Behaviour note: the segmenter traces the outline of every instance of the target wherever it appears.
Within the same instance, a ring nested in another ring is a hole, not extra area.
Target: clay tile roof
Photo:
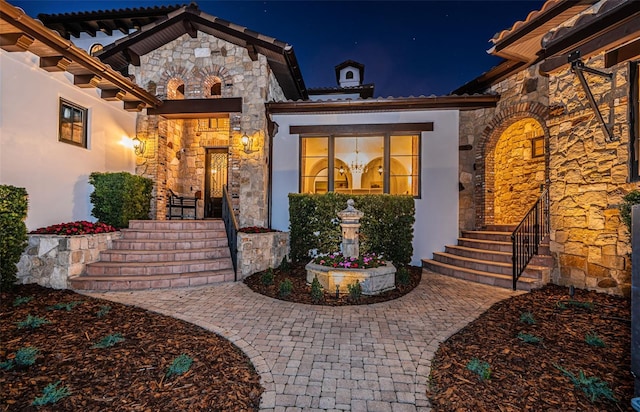
[[[537,18],[552,8],[565,0],[547,0],[543,5],[541,9],[532,11],[528,14],[524,21],[520,20],[515,22],[510,28],[503,30],[495,34],[493,38],[489,40],[495,44],[499,42],[506,37],[511,34],[517,31],[526,25],[529,24]]]

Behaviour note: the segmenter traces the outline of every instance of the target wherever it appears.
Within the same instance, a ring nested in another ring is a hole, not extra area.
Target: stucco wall
[[[122,102],[108,102],[101,99],[97,89],[81,89],[73,85],[73,77],[68,73],[50,73],[39,69],[39,58],[31,53],[11,53],[0,50],[0,183],[26,188],[29,196],[29,208],[26,223],[29,230],[63,222],[79,220],[93,220],[89,195],[93,188],[88,182],[89,174],[95,171],[134,172],[134,155],[131,149],[122,144],[123,137],[135,136],[135,114],[124,111]],[[58,141],[59,97],[88,108],[88,148],[83,148]]]
[[[289,125],[316,125],[369,124],[434,122],[434,132],[422,132],[421,163],[421,197],[415,200],[416,214],[414,232],[412,265],[420,265],[423,258],[432,258],[433,251],[443,251],[444,245],[455,243],[458,233],[458,130],[459,112],[454,110],[430,111],[393,112],[364,114],[319,114],[297,115],[273,115],[274,121],[279,125],[277,134],[274,138],[273,165],[273,192],[271,212],[273,228],[285,231],[289,229],[288,193],[298,193],[299,187],[299,159],[300,153],[299,136],[289,134]]]

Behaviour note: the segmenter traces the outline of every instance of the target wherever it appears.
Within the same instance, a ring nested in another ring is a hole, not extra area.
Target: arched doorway
[[[540,195],[541,189],[546,180],[546,145],[545,130],[537,119],[530,117],[525,117],[510,124],[500,133],[491,151],[488,152],[485,162],[486,168],[485,182],[487,187],[487,198],[485,203],[493,213],[487,213],[487,223],[498,225],[513,225],[519,223]]]

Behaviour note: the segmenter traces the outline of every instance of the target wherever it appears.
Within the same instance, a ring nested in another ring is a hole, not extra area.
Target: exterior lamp
[[[340,175],[344,175],[345,171],[344,166],[340,166],[339,171]]]
[[[382,176],[383,170],[383,166],[381,165],[380,164],[377,170],[380,176],[381,174]]]
[[[134,152],[137,156],[141,156],[144,154],[145,150],[145,143],[136,136],[132,140]]]
[[[252,149],[253,139],[248,136],[245,131],[241,138],[241,142],[244,148],[244,152],[248,154],[256,151]]]

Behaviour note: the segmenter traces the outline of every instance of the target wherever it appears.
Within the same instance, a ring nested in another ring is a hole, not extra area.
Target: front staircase
[[[122,239],[114,240],[112,248],[101,252],[99,261],[87,265],[84,273],[70,279],[71,288],[77,290],[135,290],[157,288],[172,288],[210,284],[234,280],[234,272],[223,220],[183,220],[159,221],[137,220],[130,222],[128,229],[122,229]]]
[[[441,274],[479,283],[511,289],[513,285],[512,252],[513,248],[511,238],[514,226],[498,225],[491,225],[484,230],[472,231],[463,231],[457,245],[445,246],[445,252],[434,252],[433,259],[422,259],[423,268]],[[529,291],[543,286],[549,282],[553,260],[550,255],[548,239],[544,239],[539,248],[538,254],[534,256],[517,282],[517,289]]]

